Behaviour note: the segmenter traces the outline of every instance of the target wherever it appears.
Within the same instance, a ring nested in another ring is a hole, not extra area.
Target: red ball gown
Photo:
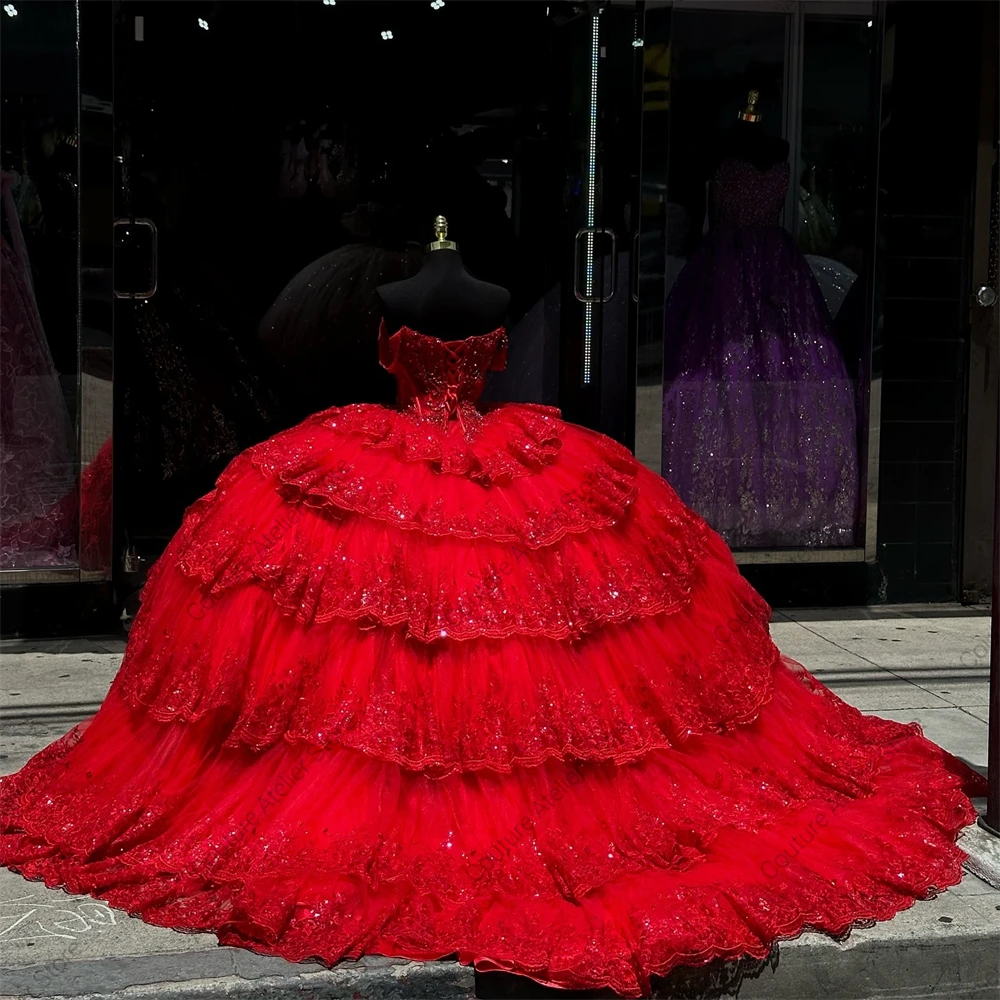
[[[207,496],[195,503],[149,578],[119,674],[100,710],[1,782],[2,864],[54,886],[95,895],[156,925],[215,932],[221,943],[281,957],[330,963],[371,952],[422,960],[445,957],[567,988],[609,987],[629,997],[649,992],[651,975],[717,958],[766,957],[774,942],[812,928],[839,935],[860,922],[883,919],[960,880],[963,858],[955,835],[976,817],[967,794],[981,791],[981,779],[909,726],[862,715],[780,654],[769,636],[769,607],[743,579],[721,538],[623,447],[538,405],[476,406],[487,371],[504,365],[504,331],[448,343],[404,328],[380,338],[381,361],[399,380],[398,406],[356,405],[326,410],[236,457]]]

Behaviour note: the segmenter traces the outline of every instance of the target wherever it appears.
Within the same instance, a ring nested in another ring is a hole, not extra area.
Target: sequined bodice
[[[757,227],[777,225],[787,192],[791,168],[787,162],[777,163],[763,171],[743,160],[731,159],[723,162],[716,171],[711,188],[711,222],[713,228],[728,227]]]
[[[446,421],[453,418],[461,420],[464,413],[473,413],[489,370],[503,370],[505,365],[507,340],[505,331],[501,328],[489,333],[455,341],[446,341],[419,333],[405,326],[390,336],[383,322],[379,337],[380,363],[397,379],[397,405],[438,421]]]

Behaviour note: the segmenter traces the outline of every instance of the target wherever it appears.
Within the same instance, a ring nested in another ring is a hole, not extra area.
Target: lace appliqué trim
[[[215,930],[221,941],[297,961],[318,957],[329,964],[364,951],[419,956],[457,952],[463,962],[489,955],[485,968],[511,967],[567,987],[607,987],[624,996],[650,995],[650,975],[712,959],[766,954],[774,942],[814,928],[838,935],[892,915],[960,880],[964,854],[953,841],[976,814],[938,749],[901,725],[883,739],[858,726],[858,735],[877,767],[871,784],[843,793],[805,773],[782,752],[753,770],[729,777],[717,749],[706,768],[673,770],[651,759],[636,765],[636,775],[602,765],[569,765],[512,779],[464,777],[440,795],[441,782],[397,773],[339,752],[290,751],[263,764],[216,749],[207,734],[177,727],[177,766],[164,772],[140,754],[115,755],[78,728],[0,782],[0,862],[32,878],[97,896],[149,922],[191,931]],[[849,769],[819,728],[828,775]],[[785,718],[765,727],[773,740],[796,727]],[[91,767],[116,780],[90,780]],[[200,783],[209,783],[199,800],[190,798]],[[351,830],[337,818],[350,811]]]
[[[189,511],[183,526],[163,557],[200,582],[202,591],[215,595],[248,582],[268,589],[277,605],[301,624],[347,618],[363,624],[406,625],[410,637],[426,642],[519,634],[566,638],[579,637],[602,625],[677,610],[689,602],[695,568],[706,545],[707,525],[681,505],[641,503],[641,513],[611,528],[585,535],[571,534],[517,562],[518,548],[485,538],[431,537],[379,522],[379,530],[360,530],[357,520],[335,521],[307,509],[287,527],[279,544],[254,545],[259,522],[240,524],[219,493]],[[277,521],[283,510],[278,505],[270,517]]]
[[[429,535],[492,539],[534,548],[551,544],[567,534],[607,527],[621,520],[637,496],[635,462],[609,446],[571,448],[572,475],[561,473],[550,480],[541,474],[558,457],[562,443],[552,422],[545,421],[545,437],[518,432],[537,418],[508,408],[488,415],[489,435],[506,437],[507,448],[494,450],[491,441],[481,458],[470,448],[447,452],[436,432],[410,426],[404,415],[362,414],[352,429],[388,423],[395,429],[386,437],[348,433],[327,444],[321,435],[334,435],[354,415],[330,417],[314,435],[271,442],[253,449],[249,461],[265,476],[275,480],[279,494],[291,504],[329,510],[332,515],[358,514]],[[534,473],[537,480],[516,491],[509,489],[513,481]],[[414,463],[401,470],[395,465],[400,445]],[[459,472],[459,480],[442,484],[439,472]],[[219,482],[223,488],[234,479],[228,471]],[[371,451],[382,446],[393,448],[392,455]]]
[[[398,411],[371,404],[357,404],[316,414],[305,423],[250,449],[253,463],[266,474],[277,476],[298,462],[322,460],[322,435],[359,438],[370,451],[386,450],[403,463],[425,463],[437,473],[466,477],[481,485],[507,485],[515,479],[534,474],[557,460],[561,446],[559,409],[531,404],[507,404],[482,414],[474,408],[468,411],[465,425],[422,418],[413,410]],[[315,438],[302,433],[307,427],[314,430]]]
[[[232,619],[261,620],[270,612],[269,597],[257,591],[232,594],[191,606],[197,620],[177,606],[184,590],[171,600],[161,591],[162,608],[141,608],[115,689],[122,697],[160,721],[194,721],[212,712],[226,721],[225,745],[247,744],[258,750],[282,740],[325,746],[338,743],[409,768],[446,773],[461,768],[506,771],[555,757],[628,762],[656,748],[680,745],[697,733],[722,732],[752,721],[770,697],[778,654],[768,634],[768,609],[750,588],[735,586],[710,615],[686,613],[638,622],[591,636],[584,643],[568,645],[544,639],[509,637],[500,644],[485,640],[427,646],[405,641],[402,630],[373,629],[358,633],[350,622],[336,621],[304,631],[288,620],[275,622],[261,635],[241,646],[196,637],[219,634]],[[723,633],[726,621],[741,622],[739,635],[711,643],[702,655],[689,652],[704,631]]]

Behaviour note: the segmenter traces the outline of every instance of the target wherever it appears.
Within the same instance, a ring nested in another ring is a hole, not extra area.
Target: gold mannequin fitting
[[[743,110],[738,112],[738,119],[749,122],[760,122],[762,115],[758,107],[760,94],[757,90],[750,90],[748,97],[748,102],[747,107]]]
[[[458,251],[458,243],[447,239],[448,227],[447,219],[443,215],[435,216],[434,225],[436,240],[427,245],[426,249],[430,251],[446,249],[451,250]]]

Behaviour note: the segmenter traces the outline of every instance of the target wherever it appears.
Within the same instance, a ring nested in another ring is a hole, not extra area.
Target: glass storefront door
[[[640,460],[666,477],[683,498],[724,536],[741,562],[864,561],[870,437],[868,424],[876,202],[879,24],[873,4],[685,2],[646,5],[644,28],[641,225],[636,358],[635,449]]]
[[[122,441],[116,489],[123,548],[131,566],[157,551],[177,527],[184,508],[208,489],[225,463],[241,449],[327,405],[392,399],[394,382],[378,365],[376,286],[416,272],[437,215],[444,214],[470,273],[511,290],[509,367],[488,389],[491,397],[562,405],[569,417],[596,426],[622,416],[621,400],[602,399],[605,357],[623,386],[629,302],[628,229],[638,152],[634,89],[641,60],[635,4],[234,2],[214,5],[126,2],[117,6],[115,74],[116,151],[121,168],[116,234],[117,424]]]

